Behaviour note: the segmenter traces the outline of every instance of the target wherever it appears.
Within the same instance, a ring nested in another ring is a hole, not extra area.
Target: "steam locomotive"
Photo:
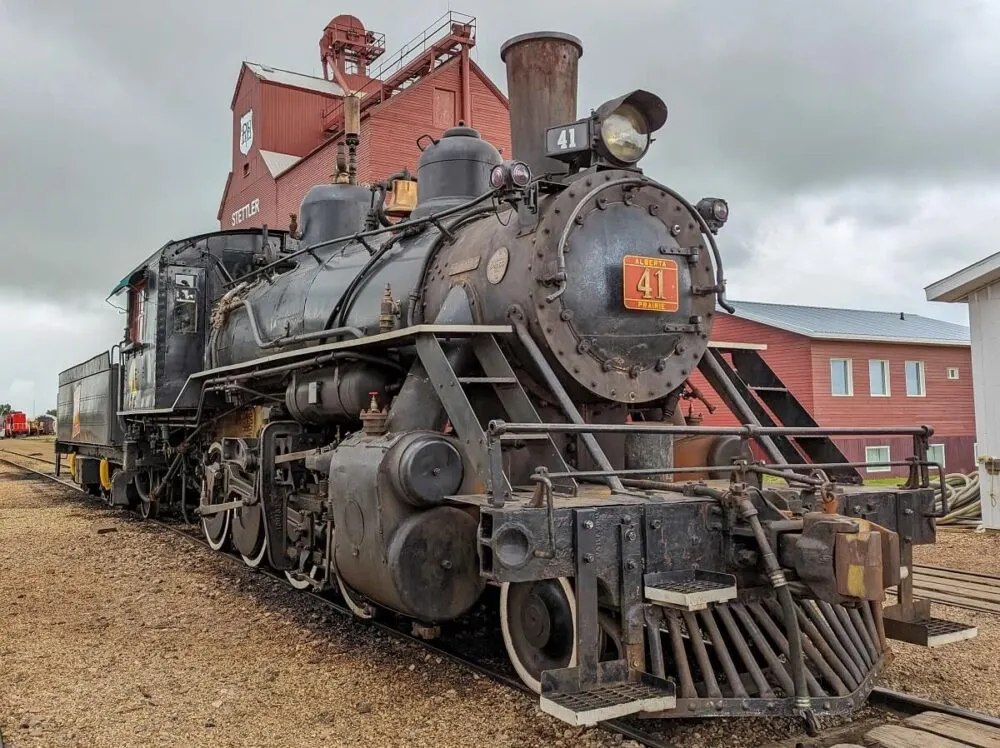
[[[387,194],[407,194],[407,174],[367,187],[353,179],[359,128],[357,100],[347,96],[347,134],[334,183],[315,186],[303,200],[295,231],[226,230],[170,242],[127,275],[114,291],[128,294],[128,324],[122,344],[60,374],[57,451],[76,481],[115,506],[134,506],[145,518],[170,510],[199,523],[212,549],[232,545],[250,567],[268,563],[298,589],[335,590],[361,619],[387,610],[407,616],[424,636],[435,636],[442,622],[459,621],[495,586],[501,636],[514,669],[540,696],[542,709],[576,725],[637,713],[644,716],[799,715],[808,721],[860,707],[887,659],[889,636],[927,643],[942,630],[912,593],[908,577],[913,544],[934,542],[934,504],[926,456],[929,427],[861,431],[910,435],[915,446],[908,480],[900,489],[866,487],[832,440],[838,430],[787,424],[749,402],[736,371],[709,343],[714,316],[729,308],[716,236],[729,216],[726,201],[710,197],[693,204],[637,166],[667,118],[666,105],[652,93],[634,90],[577,119],[576,82],[582,44],[570,35],[538,32],[505,42],[514,160],[506,160],[474,130],[462,124],[424,142],[410,215],[394,224],[382,208]],[[746,425],[713,430],[686,424],[677,405],[697,367]],[[713,464],[675,460],[675,439],[713,438]],[[900,602],[883,611],[884,590],[895,585]],[[750,454],[753,441],[769,456],[767,464]],[[676,482],[677,472],[701,479]]]

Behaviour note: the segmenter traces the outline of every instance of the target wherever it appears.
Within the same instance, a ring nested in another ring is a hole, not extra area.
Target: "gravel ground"
[[[13,439],[0,439],[0,456],[9,457],[4,452],[41,458],[48,460],[54,460],[54,436],[42,436]],[[35,460],[30,460],[24,464],[32,464],[37,470],[42,468]]]
[[[535,700],[482,679],[423,651],[323,609],[281,585],[159,529],[65,498],[62,488],[16,479],[17,471],[0,464],[0,599],[10,602],[8,618],[0,629],[0,661],[8,687],[0,690],[0,729],[8,746],[105,746],[410,745],[577,746],[636,745],[598,730],[575,730],[538,712]],[[895,658],[882,682],[889,687],[1000,715],[1000,664],[993,655],[1000,643],[1000,618],[935,604],[934,615],[977,625],[980,637],[933,651],[893,641]],[[667,730],[676,746],[734,748],[781,740],[799,731],[795,723],[779,720],[672,722]],[[937,546],[916,548],[916,562],[1000,574],[1000,535],[941,532]],[[0,441],[0,449],[51,456],[51,440]]]
[[[978,638],[935,649],[919,647],[900,642],[891,642],[897,657],[886,673],[885,686],[934,699],[948,700],[959,705],[1000,716],[1000,662],[996,655],[1000,648],[1000,616],[966,610],[934,603],[931,612],[936,617],[978,626]],[[914,550],[914,562],[1000,575],[1000,534],[941,531],[934,546],[917,546]]]
[[[19,478],[16,470],[0,464],[0,596],[6,606],[0,641],[4,688],[0,688],[0,727],[7,746],[315,746],[587,746],[630,745],[601,730],[575,730],[537,711],[535,701],[434,658],[416,646],[390,638],[302,599],[279,583],[239,567],[176,536],[64,498],[64,489]]]

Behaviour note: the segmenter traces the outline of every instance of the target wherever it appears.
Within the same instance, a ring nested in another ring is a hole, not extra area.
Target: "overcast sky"
[[[847,0],[819,3],[796,0],[638,0],[616,4],[543,0],[469,0],[452,8],[478,16],[477,62],[505,89],[499,45],[512,35],[542,29],[568,31],[582,39],[580,114],[627,89],[644,87],[664,97],[671,115],[643,164],[648,172],[694,199],[710,194],[729,199],[732,218],[721,237],[731,298],[905,311],[967,323],[965,305],[927,304],[922,287],[1000,248],[995,216],[1000,215],[1000,49],[1000,3],[970,0]],[[54,408],[58,372],[119,340],[124,321],[103,300],[122,275],[167,240],[218,228],[215,217],[230,162],[231,98],[242,59],[319,75],[318,39],[333,14],[352,11],[396,49],[449,8],[446,1],[410,0],[403,14],[396,0],[332,3],[327,0],[179,0],[158,4],[129,0],[0,0],[0,399],[25,410]]]

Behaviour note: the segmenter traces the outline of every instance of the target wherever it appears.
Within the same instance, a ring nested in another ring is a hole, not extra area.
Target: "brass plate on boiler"
[[[509,252],[506,247],[502,247],[494,252],[488,261],[486,275],[489,282],[495,285],[502,281],[508,268],[509,260]]]

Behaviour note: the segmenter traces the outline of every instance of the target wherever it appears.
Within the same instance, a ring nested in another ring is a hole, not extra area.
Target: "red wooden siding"
[[[905,426],[930,425],[935,431],[929,443],[944,445],[946,472],[969,472],[974,469],[975,424],[972,391],[970,347],[966,346],[942,346],[813,339],[721,313],[716,319],[711,338],[713,342],[767,345],[759,354],[821,426]],[[889,446],[891,460],[900,460],[912,456],[912,439],[905,437],[840,438],[837,443],[850,461],[865,461],[866,447]],[[711,415],[704,406],[696,401],[690,406],[695,414],[702,413],[704,425],[730,426],[740,423],[696,371],[690,379],[718,409]],[[852,359],[853,396],[835,396],[831,394],[830,361],[833,357]],[[889,361],[889,397],[871,396],[869,384],[869,360]],[[925,377],[925,396],[907,397],[904,365],[906,361],[923,361]],[[861,472],[868,478],[898,477],[906,474],[906,468],[894,468],[887,472]],[[947,368],[958,368],[958,380],[947,379]]]
[[[261,128],[259,144],[261,149],[300,156],[304,156],[323,142],[322,112],[337,101],[334,96],[263,82],[261,88],[259,114],[255,109],[255,117]],[[255,132],[255,145],[258,136]],[[234,112],[238,118],[239,112]]]
[[[931,425],[938,436],[967,436],[975,433],[971,370],[971,355],[969,346],[943,346],[844,341],[813,340],[812,363],[815,379],[815,403],[814,416],[820,424],[833,426],[894,425]],[[852,359],[853,395],[844,397],[831,395],[830,362],[832,358]],[[886,397],[869,395],[869,360],[888,360],[890,395]],[[925,397],[907,397],[904,361],[923,361],[925,374]],[[946,380],[947,367],[958,367],[959,380]]]

